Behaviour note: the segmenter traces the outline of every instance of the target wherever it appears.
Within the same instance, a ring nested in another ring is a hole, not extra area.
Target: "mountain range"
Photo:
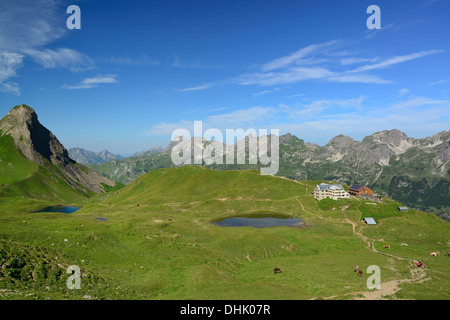
[[[422,139],[415,139],[396,129],[374,133],[359,141],[344,135],[338,135],[322,146],[307,142],[289,133],[279,137],[280,168],[277,175],[297,180],[331,180],[348,185],[355,184],[366,185],[378,192],[383,193],[412,207],[433,213],[446,219],[450,218],[449,190],[450,186],[450,131],[443,131]],[[90,168],[106,177],[127,185],[141,175],[155,169],[175,166],[171,159],[172,148],[178,143],[172,141],[165,149],[145,155],[110,161],[97,165],[89,164]],[[265,166],[250,164],[241,165],[235,164],[207,165],[203,162],[203,166],[215,169],[231,170],[248,169],[258,169]],[[200,146],[203,150],[213,142],[203,139]],[[191,138],[191,148],[194,149],[194,138]],[[234,146],[237,154],[239,143]],[[224,150],[230,150],[230,146],[226,146]],[[249,152],[247,143],[245,152]]]
[[[115,159],[115,160],[119,160],[123,158],[122,156],[112,153],[105,149],[101,151],[96,153],[82,148],[74,148],[68,149],[68,154],[70,158],[79,163],[84,165],[92,163],[95,164],[100,164],[107,161]]]

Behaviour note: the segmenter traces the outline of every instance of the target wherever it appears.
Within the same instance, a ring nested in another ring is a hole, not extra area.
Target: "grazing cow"
[[[431,251],[430,254],[430,256],[437,256],[441,253],[439,252],[435,252]]]
[[[363,273],[359,266],[357,266],[354,268],[354,272],[357,272],[359,277],[361,277]]]
[[[447,255],[445,256],[450,257],[450,252],[449,252],[445,254]]]
[[[390,245],[384,245],[384,248],[390,248]]]
[[[274,268],[274,274],[279,273],[281,273],[282,272],[280,268],[279,267],[275,267],[277,268]]]

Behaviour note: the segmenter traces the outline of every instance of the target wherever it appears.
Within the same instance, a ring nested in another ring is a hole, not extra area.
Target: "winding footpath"
[[[414,282],[421,283],[431,279],[431,277],[427,277],[427,274],[423,268],[417,268],[415,265],[416,260],[401,257],[391,254],[380,251],[376,249],[374,244],[374,240],[370,240],[359,232],[357,230],[357,223],[351,220],[346,217],[346,222],[352,225],[353,234],[358,237],[367,243],[369,249],[370,247],[372,251],[376,253],[385,255],[393,258],[399,260],[407,261],[409,264],[411,278],[398,280],[393,280],[385,283],[381,283],[381,288],[369,291],[358,292],[352,293],[352,295],[363,296],[362,298],[354,298],[360,300],[378,300],[383,299],[384,296],[389,296],[394,294],[400,290],[399,285],[403,283],[409,283]]]
[[[420,283],[432,279],[427,274],[424,269],[415,267],[416,260],[405,258],[388,253],[379,251],[375,248],[374,241],[365,236],[359,231],[357,229],[357,223],[348,218],[344,212],[346,208],[345,207],[341,210],[345,218],[345,222],[350,224],[352,227],[352,231],[355,236],[367,243],[367,248],[376,253],[385,255],[398,260],[406,261],[409,265],[411,277],[406,279],[394,280],[385,283],[381,282],[380,289],[373,289],[369,291],[361,291],[326,297],[320,297],[326,300],[343,298],[350,295],[352,300],[388,300],[388,297],[393,295],[400,290],[399,285],[405,283],[412,283],[410,282]],[[312,300],[318,299],[318,297],[309,299]],[[299,203],[301,202],[297,199]]]

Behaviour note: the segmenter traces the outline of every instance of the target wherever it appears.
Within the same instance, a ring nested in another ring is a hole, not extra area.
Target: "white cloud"
[[[366,34],[367,34],[365,38],[368,39],[369,39],[373,37],[381,32],[382,32],[390,28],[395,25],[392,23],[384,26],[380,29],[370,29],[366,30]]]
[[[280,84],[285,84],[292,83],[300,81],[318,79],[322,79],[333,75],[334,73],[325,68],[321,67],[295,67],[283,72],[276,72],[260,73],[246,74],[242,75],[235,80],[240,84],[245,85],[251,85],[255,84],[263,86],[268,86]]]
[[[117,83],[116,79],[117,75],[98,75],[95,77],[91,78],[87,78],[81,81],[79,84],[75,85],[64,85],[63,88],[71,90],[82,89],[89,89],[94,88],[99,86],[97,85],[106,84]]]
[[[37,63],[41,65],[45,68],[68,68],[73,71],[77,71],[91,69],[94,67],[93,61],[87,56],[74,50],[66,48],[62,48],[55,50],[45,49],[41,50],[33,49],[26,49],[22,51],[29,56]]]
[[[172,64],[172,67],[180,68],[193,69],[221,69],[222,67],[218,65],[214,65],[206,63],[198,59],[194,61],[190,61],[183,59],[182,61],[180,58],[177,54],[174,54],[174,60]]]
[[[274,92],[279,91],[282,89],[280,88],[276,88],[269,90],[265,90],[252,94],[255,96],[259,96]]]
[[[148,130],[147,134],[161,136],[171,136],[172,132],[173,132],[177,129],[183,128],[188,130],[189,132],[193,133],[193,131],[194,125],[192,121],[180,120],[178,123],[174,122],[169,123],[165,122],[161,122],[154,125]]]
[[[226,129],[236,129],[240,128],[246,130],[250,128],[249,125],[256,129],[263,128],[258,125],[260,125],[277,114],[276,108],[255,106],[250,108],[236,110],[231,112],[208,116],[204,119],[197,119],[198,121],[202,121],[202,127],[203,131],[212,128],[216,128],[223,131],[224,135]],[[161,122],[154,125],[148,130],[148,134],[163,136],[163,135],[170,136],[175,129],[183,128],[188,130],[193,136],[194,132],[193,130],[194,126],[193,121],[181,120],[178,122],[173,122],[169,123],[165,122]]]
[[[65,20],[66,18],[65,11],[61,11],[60,1],[54,0],[36,0],[32,1],[22,0],[2,0],[0,3],[0,49],[16,52],[26,49],[41,47],[46,45],[63,36],[68,31],[65,27]]]
[[[435,105],[440,106],[445,106],[449,108],[450,111],[450,100],[436,100],[424,97],[417,97],[411,99],[405,100],[401,102],[395,103],[390,106],[390,109],[402,110],[406,108],[410,109],[418,107],[420,107],[420,109],[424,109],[424,107],[429,106]]]
[[[17,83],[11,82],[1,83],[0,81],[0,92],[13,93],[17,95],[20,95],[20,91],[19,87]]]
[[[262,71],[265,72],[277,69],[284,68],[318,50],[323,48],[328,47],[338,42],[340,40],[333,40],[328,42],[319,44],[315,44],[302,48],[295,52],[289,55],[281,57],[264,64],[261,68]]]
[[[430,83],[431,86],[442,84],[450,82],[450,78],[446,79],[444,79]]]
[[[332,116],[335,116],[337,110],[339,109],[352,108],[352,111],[356,110],[360,110],[362,103],[366,98],[365,96],[361,96],[357,98],[345,99],[323,99],[314,101],[306,105],[297,104],[294,108],[289,108],[289,116],[291,118],[308,118],[321,115],[323,111],[329,109],[333,112]]]
[[[406,88],[403,88],[398,90],[399,97],[402,97],[410,93],[410,90]]]
[[[21,68],[25,59],[29,58],[45,68],[68,68],[73,71],[78,71],[88,69],[93,67],[93,62],[87,56],[72,49],[64,48],[55,50],[45,49],[47,45],[65,36],[67,32],[66,23],[67,17],[65,13],[64,7],[59,0],[36,0],[32,1],[22,0],[0,0],[0,47],[1,55],[7,54],[14,55],[19,62],[10,61],[10,63],[5,62],[4,56],[0,58],[0,70],[2,79],[0,81],[0,91],[16,93],[20,93],[19,85],[15,82],[11,82],[10,78],[15,77],[19,68]]]
[[[182,92],[197,91],[207,89],[215,85],[211,83],[207,83],[199,86],[187,88],[179,89],[178,91]]]
[[[351,71],[349,72],[361,72],[376,69],[385,68],[396,64],[401,63],[419,58],[434,54],[441,52],[443,52],[443,50],[426,50],[428,51],[423,51],[411,54],[401,56],[397,56],[386,60],[382,62],[374,64],[362,66],[358,68]]]
[[[343,59],[340,61],[342,65],[347,65],[365,63],[369,62],[373,63],[378,59],[377,57],[373,58],[368,58],[354,57],[350,57],[352,58],[347,58]]]
[[[391,83],[391,81],[382,79],[376,76],[364,74],[341,74],[333,76],[332,76],[326,79],[327,80],[332,82],[351,83],[366,83],[383,84],[387,84]]]
[[[158,60],[151,59],[151,58],[144,54],[143,54],[136,58],[132,58],[126,57],[128,58],[120,57],[112,57],[108,59],[107,60],[108,63],[120,65],[133,65],[148,66],[159,65],[160,61]]]
[[[264,107],[256,106],[251,108],[238,110],[228,113],[221,114],[209,116],[206,120],[206,123],[214,127],[222,127],[226,126],[230,128],[234,128],[242,124],[249,124],[266,119],[270,117],[276,113],[276,109],[269,107]]]
[[[16,53],[6,52],[0,52],[0,92],[8,92],[18,94],[20,94],[20,90],[17,84],[8,80],[11,78],[16,76],[16,71],[22,64],[24,56],[20,54]]]

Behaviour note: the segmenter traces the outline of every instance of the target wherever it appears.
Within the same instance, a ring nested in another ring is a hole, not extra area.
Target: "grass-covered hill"
[[[0,212],[4,210],[14,210],[17,200],[20,199],[21,203],[26,201],[32,206],[42,206],[53,203],[72,203],[86,198],[98,193],[109,191],[122,186],[102,176],[86,167],[77,163],[69,158],[67,151],[54,135],[38,121],[37,115],[33,109],[25,105],[17,105],[9,113],[0,120]]]
[[[400,204],[388,199],[386,203],[373,203],[362,199],[330,200],[317,201],[310,194],[317,181],[294,181],[279,177],[261,176],[258,171],[218,171],[195,166],[155,170],[142,176],[121,190],[98,195],[85,201],[82,209],[72,214],[12,212],[0,212],[2,266],[0,277],[0,297],[5,299],[22,298],[82,298],[86,296],[98,299],[356,299],[360,298],[413,299],[449,299],[449,274],[450,258],[444,255],[449,251],[449,223],[435,216],[414,210],[400,212],[395,208]],[[234,215],[271,212],[301,218],[305,223],[305,227],[277,227],[257,229],[250,227],[219,227],[210,221]],[[81,290],[66,290],[61,285],[67,265],[78,265],[83,273]],[[381,290],[369,291],[366,286],[367,277],[366,268],[377,264],[381,270]],[[49,277],[39,278],[46,286],[38,287],[33,285],[38,277],[34,271],[39,260],[38,253],[46,261]],[[8,272],[20,263],[30,266],[27,273]],[[423,259],[428,267],[424,270],[414,269],[413,261]],[[374,217],[378,224],[370,227],[360,221],[367,216]],[[11,264],[11,253],[22,249],[22,256]],[[365,273],[359,278],[353,269],[358,264]],[[429,257],[430,250],[441,252],[437,257]],[[280,267],[283,273],[273,274],[274,267]],[[62,274],[56,272],[59,263]],[[389,243],[390,249],[382,248]]]
[[[20,151],[16,147],[10,135],[1,135],[0,131],[0,211],[13,210],[19,198],[22,204],[26,198],[31,205],[38,206],[42,206],[53,203],[71,203],[95,194],[88,189],[81,186],[77,189],[73,188],[69,185],[59,176],[54,173],[59,169],[48,162],[43,165],[39,165],[26,159]]]

